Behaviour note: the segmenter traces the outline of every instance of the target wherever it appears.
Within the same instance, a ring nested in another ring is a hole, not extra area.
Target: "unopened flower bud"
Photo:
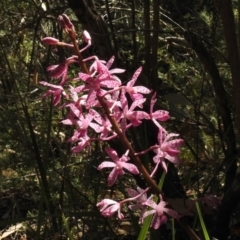
[[[68,29],[74,29],[74,27],[68,16],[64,14],[62,14],[62,17],[65,24]]]
[[[40,41],[43,41],[41,42],[47,45],[57,45],[59,42],[59,40],[55,38],[51,37],[47,37],[45,38],[44,38]]]
[[[74,26],[70,20],[67,15],[63,14],[59,16],[58,19],[57,19],[60,26],[70,37],[72,39],[76,39],[76,32]]]
[[[88,43],[88,45],[91,45],[91,37],[89,33],[85,30],[83,32],[83,38],[86,43]]]
[[[58,19],[57,19],[60,26],[62,28],[65,30],[74,30],[74,27],[72,23],[68,17],[67,15],[63,14],[59,16]]]

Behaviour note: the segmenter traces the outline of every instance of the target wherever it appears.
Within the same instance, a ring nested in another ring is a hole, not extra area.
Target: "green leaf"
[[[200,222],[201,226],[204,236],[205,240],[210,240],[210,238],[208,234],[208,232],[206,228],[202,214],[200,208],[199,204],[196,200],[196,207]]]

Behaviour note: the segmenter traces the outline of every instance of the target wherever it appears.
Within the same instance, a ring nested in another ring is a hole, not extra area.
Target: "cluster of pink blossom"
[[[120,157],[114,149],[107,147],[105,149],[106,154],[110,157],[111,161],[104,161],[98,167],[98,171],[107,168],[112,168],[107,181],[110,187],[124,174],[126,170],[132,174],[144,173],[144,177],[155,186],[157,186],[152,179],[158,167],[162,167],[167,173],[167,167],[166,160],[178,165],[179,161],[179,149],[184,140],[176,138],[178,134],[169,133],[163,128],[159,122],[169,120],[169,112],[161,110],[154,111],[154,106],[157,100],[156,92],[152,94],[149,112],[143,111],[143,105],[146,100],[146,95],[151,93],[151,90],[143,86],[135,86],[136,82],[142,70],[141,66],[135,73],[125,86],[122,82],[116,75],[124,72],[124,70],[118,68],[110,69],[114,60],[114,56],[107,62],[100,60],[96,56],[92,56],[85,59],[81,59],[81,52],[85,51],[91,44],[91,37],[87,31],[83,31],[83,38],[87,45],[79,51],[76,39],[76,33],[73,25],[67,16],[63,14],[58,19],[59,24],[70,38],[73,44],[64,43],[55,38],[47,37],[41,40],[45,44],[50,45],[67,47],[73,49],[75,55],[68,58],[62,63],[48,67],[49,76],[57,80],[58,84],[52,84],[42,81],[41,84],[49,88],[44,96],[53,96],[53,105],[56,106],[61,102],[63,107],[67,109],[67,118],[61,122],[66,125],[73,125],[75,130],[72,137],[67,140],[73,144],[72,153],[79,153],[91,147],[91,142],[96,141],[110,141],[115,138],[119,138],[126,149],[126,153]],[[159,190],[159,204],[153,202],[153,195],[147,198],[147,192],[152,188],[152,184],[144,190],[137,187],[137,190],[129,189],[129,198],[123,200],[118,202],[111,199],[104,199],[97,204],[103,216],[109,217],[117,213],[119,219],[123,219],[124,215],[120,212],[124,203],[136,202],[128,207],[132,210],[141,211],[140,219],[143,223],[144,218],[149,215],[154,214],[151,226],[156,229],[162,224],[166,222],[168,215],[174,218],[179,217],[176,211],[166,207],[168,203],[163,200]],[[131,145],[126,136],[128,129],[132,127],[137,127],[144,121],[151,121],[158,127],[158,142],[147,149],[137,153],[132,149]],[[147,173],[137,156],[145,154],[149,151],[153,151],[156,155],[152,158],[155,165],[150,174]],[[80,63],[81,70],[75,78],[68,78],[68,66],[72,63]],[[68,99],[63,105],[62,97]]]

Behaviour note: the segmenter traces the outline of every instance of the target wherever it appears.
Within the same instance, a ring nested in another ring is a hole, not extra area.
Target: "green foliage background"
[[[77,155],[71,154],[71,145],[66,142],[73,130],[60,124],[65,115],[65,111],[51,107],[51,99],[41,99],[45,89],[37,83],[41,81],[51,81],[45,71],[48,66],[60,62],[71,54],[68,49],[48,47],[41,44],[41,38],[49,36],[68,41],[65,35],[57,24],[56,19],[59,14],[65,13],[72,19],[79,34],[79,44],[81,44],[81,30],[90,25],[96,27],[94,22],[89,22],[88,18],[78,20],[72,1],[45,1],[39,0],[17,1],[8,0],[0,2],[1,15],[0,20],[0,132],[0,227],[5,230],[10,224],[24,223],[23,231],[19,235],[27,234],[30,238],[45,239],[57,239],[57,232],[64,240],[67,236],[73,239],[103,239],[108,236],[113,238],[123,233],[127,235],[137,235],[140,229],[135,215],[124,210],[132,229],[123,230],[122,223],[114,219],[107,220],[101,217],[95,205],[102,197],[124,198],[126,194],[125,188],[135,186],[136,182],[126,177],[113,188],[109,190],[106,185],[106,173],[95,170],[105,157],[100,143],[93,144],[91,153],[87,152]],[[105,41],[109,37],[112,47],[112,52],[116,57],[116,63],[127,70],[123,77],[123,82],[127,82],[135,69],[142,65],[144,70],[138,82],[158,92],[158,107],[169,111],[172,117],[166,125],[169,131],[179,133],[186,143],[181,154],[182,163],[176,170],[178,177],[187,197],[193,197],[193,195],[212,194],[222,197],[226,194],[225,184],[226,174],[230,163],[228,157],[236,159],[236,174],[233,179],[238,176],[238,156],[236,152],[227,154],[226,134],[219,109],[219,103],[216,99],[216,93],[210,76],[201,60],[184,36],[188,32],[195,33],[214,60],[222,80],[232,119],[231,125],[237,134],[236,125],[235,109],[239,107],[233,101],[233,88],[227,50],[222,27],[218,12],[210,1],[195,1],[191,4],[185,0],[182,5],[176,1],[161,1],[158,13],[159,20],[156,25],[155,1],[112,1],[85,1],[90,9],[95,9],[94,14],[102,18],[106,29]],[[110,57],[102,54],[102,49],[109,47],[95,42],[88,54],[99,54],[102,59]],[[239,11],[237,2],[233,1],[232,7],[235,15],[237,33]],[[78,67],[74,66],[70,68],[71,75],[77,75]],[[147,136],[138,132],[135,139],[143,139]],[[188,239],[179,231],[176,239]],[[231,215],[238,210],[236,202],[235,208],[231,210]],[[193,229],[199,228],[189,223]],[[230,221],[235,221],[233,214]],[[225,225],[229,235],[230,229]],[[175,186],[174,192],[179,192]],[[236,142],[236,149],[240,144]]]

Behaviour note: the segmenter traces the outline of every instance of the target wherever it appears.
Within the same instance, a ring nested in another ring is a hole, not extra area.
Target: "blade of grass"
[[[204,236],[205,240],[210,240],[210,238],[207,231],[204,221],[200,208],[199,204],[196,200],[196,207],[197,211],[201,226]]]

